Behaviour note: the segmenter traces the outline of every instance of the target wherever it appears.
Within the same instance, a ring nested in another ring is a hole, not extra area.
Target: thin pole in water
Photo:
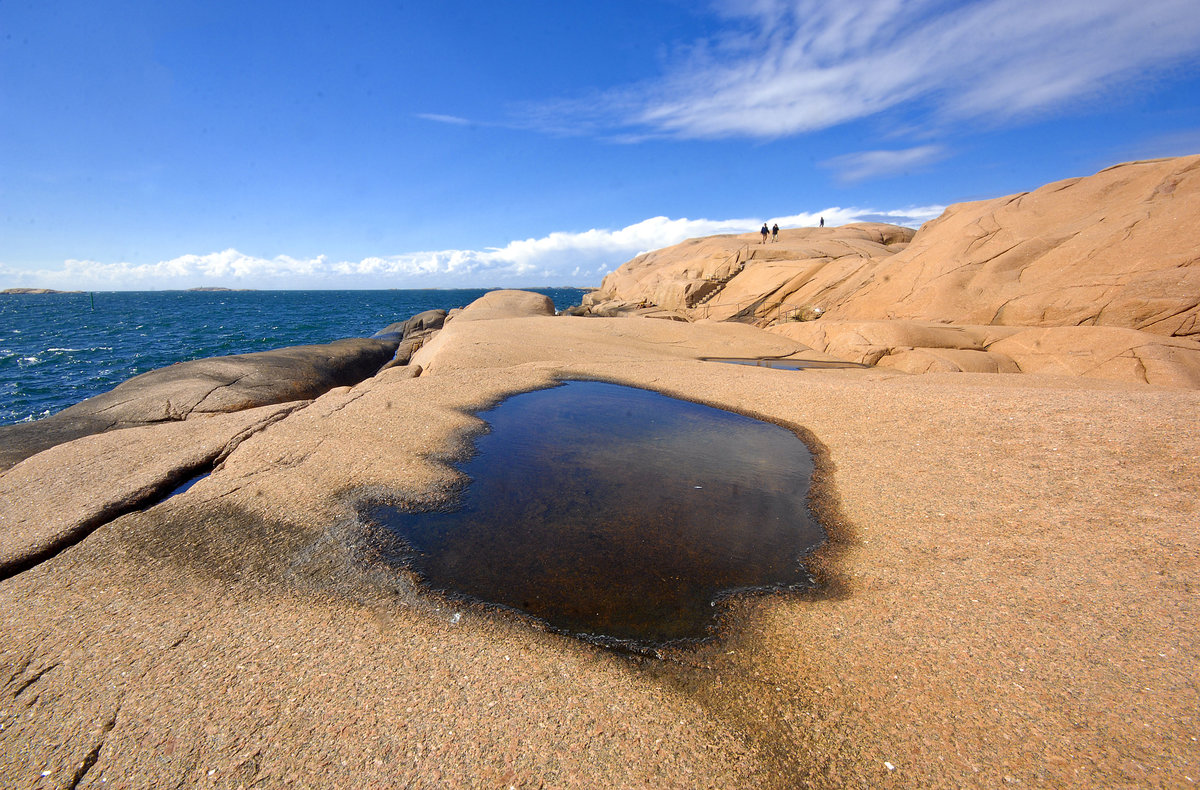
[[[93,312],[95,308],[94,301],[94,292],[90,292],[91,304],[91,309]]]

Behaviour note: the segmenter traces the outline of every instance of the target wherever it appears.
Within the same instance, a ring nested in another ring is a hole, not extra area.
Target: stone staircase
[[[750,251],[749,245],[745,245],[725,261],[716,269],[717,273],[726,270],[724,274],[710,276],[707,281],[689,295],[686,304],[688,308],[699,307],[709,302],[724,288],[727,283],[744,270],[746,263],[742,256]]]

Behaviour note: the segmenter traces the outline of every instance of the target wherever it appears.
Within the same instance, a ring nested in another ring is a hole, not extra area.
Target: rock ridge
[[[389,339],[346,339],[327,344],[290,347],[268,351],[182,362],[136,376],[107,391],[40,420],[0,427],[0,471],[42,450],[80,437],[113,430],[184,420],[196,415],[235,412],[259,406],[312,399],[334,387],[353,385],[372,375],[393,358],[400,343]]]
[[[907,372],[1024,372],[1187,387],[1200,387],[1200,253],[1191,230],[1200,212],[1200,155],[1118,164],[1090,176],[1067,179],[1015,195],[954,205],[916,231],[877,223],[781,230],[778,243],[761,244],[757,234],[700,238],[636,257],[605,278],[600,289],[586,298],[580,312],[596,315],[634,314],[688,320],[741,321],[780,332],[824,353]],[[943,325],[963,328],[957,335],[936,332]],[[940,337],[936,345],[922,345],[932,336]]]

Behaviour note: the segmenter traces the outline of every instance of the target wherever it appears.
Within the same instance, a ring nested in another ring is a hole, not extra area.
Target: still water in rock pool
[[[395,559],[416,573],[427,587],[447,594],[521,610],[562,631],[604,643],[642,649],[710,636],[719,599],[730,592],[754,589],[805,589],[813,585],[801,558],[824,540],[824,532],[806,506],[813,459],[800,438],[782,427],[649,391],[598,382],[572,381],[553,388],[516,395],[480,415],[490,429],[476,439],[476,453],[459,467],[469,480],[456,503],[441,511],[416,513],[377,503],[364,509],[367,518],[394,531],[406,546]]]
[[[762,367],[783,370],[832,369],[866,369],[871,366],[847,361],[802,359],[790,358],[744,358],[722,357],[704,357],[701,361],[709,361],[740,365]]]

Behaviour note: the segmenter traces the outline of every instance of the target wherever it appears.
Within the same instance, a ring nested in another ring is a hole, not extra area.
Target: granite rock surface
[[[1200,255],[1193,228],[1200,211],[1200,156],[1120,164],[1090,176],[1053,183],[1030,192],[987,201],[954,205],[921,229],[907,249],[881,264],[869,282],[827,306],[826,317],[844,319],[902,319],[1011,326],[1104,326],[1140,330],[1164,336],[1187,337],[1200,334]]]
[[[771,326],[770,330],[840,359],[907,372],[1035,373],[1041,375],[1075,376],[1200,389],[1200,344],[1188,338],[1163,337],[1149,332],[1111,327],[1022,327],[959,325],[902,320],[880,320],[864,321],[825,319],[811,322],[793,322]]]
[[[112,430],[183,420],[195,415],[234,412],[265,405],[310,399],[335,387],[354,384],[370,376],[393,357],[399,344],[394,340],[348,339],[326,344],[290,347],[270,351],[189,361],[150,371],[128,380],[109,391],[83,401],[45,419],[0,427],[0,469],[5,469],[37,452],[79,437]]]
[[[814,349],[909,372],[1018,372],[1080,376],[1195,388],[1200,364],[1200,253],[1192,229],[1200,213],[1200,156],[1121,164],[1093,175],[1050,184],[1027,193],[953,206],[917,231],[885,225],[784,229],[776,242],[762,243],[757,233],[696,239],[637,257],[610,274],[584,304],[594,316],[661,310],[685,320],[735,320],[775,329],[797,339],[810,338]],[[922,344],[944,324],[961,328],[954,343]],[[1007,328],[1026,328],[1019,338],[1001,340]],[[810,322],[834,326],[798,329],[790,325]],[[893,331],[878,326],[885,321],[900,322]],[[872,342],[872,336],[892,335],[889,342]]]
[[[0,784],[16,788],[137,786],[822,787],[1185,787],[1200,757],[1193,729],[1200,669],[1194,646],[1200,638],[1200,444],[1197,390],[1062,376],[940,374],[912,376],[884,368],[781,370],[705,362],[702,357],[805,357],[803,342],[740,323],[553,317],[502,301],[462,311],[404,365],[280,412],[213,414],[79,439],[30,458],[0,475],[8,493],[0,532],[58,517],[57,527],[196,458],[222,459],[185,493],[95,523],[79,541],[36,557],[0,582]],[[802,433],[819,458],[812,506],[829,529],[829,542],[808,562],[823,584],[817,596],[740,596],[726,603],[717,639],[633,657],[548,632],[526,618],[437,596],[384,558],[388,537],[360,518],[355,503],[384,496],[408,506],[443,503],[462,483],[449,461],[467,454],[482,422],[472,414],[510,395],[575,377],[643,387],[771,421]],[[145,464],[104,462],[124,450]],[[102,462],[108,474],[74,474]],[[933,334],[928,348],[952,343]]]

